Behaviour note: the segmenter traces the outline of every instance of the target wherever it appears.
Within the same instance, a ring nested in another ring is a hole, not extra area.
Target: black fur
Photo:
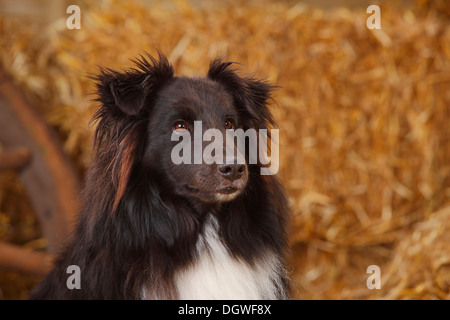
[[[228,184],[217,172],[217,165],[174,165],[170,159],[170,151],[176,142],[170,140],[174,122],[181,118],[190,126],[193,120],[203,120],[204,128],[221,128],[224,117],[232,117],[235,127],[261,129],[272,126],[273,121],[267,105],[271,88],[266,82],[238,76],[230,63],[219,60],[212,61],[207,78],[175,77],[172,67],[161,54],[158,59],[141,57],[136,63],[136,68],[121,73],[103,68],[95,79],[97,83],[100,107],[94,118],[98,122],[94,137],[94,154],[82,195],[82,207],[72,241],[57,258],[54,268],[32,293],[31,299],[141,299],[143,287],[149,296],[165,299],[177,299],[177,291],[173,280],[174,272],[190,265],[197,259],[196,244],[207,214],[216,215],[220,228],[220,236],[230,253],[251,265],[266,252],[274,252],[282,261],[286,243],[285,225],[288,211],[284,190],[274,175],[260,176],[260,165],[247,165],[248,180],[243,191],[234,199],[222,202],[216,201],[206,191]],[[68,265],[78,265],[81,270],[81,289],[68,289],[65,282],[69,276],[66,272]],[[287,276],[283,275],[285,291],[289,291]],[[187,186],[195,185],[198,189],[193,190]]]

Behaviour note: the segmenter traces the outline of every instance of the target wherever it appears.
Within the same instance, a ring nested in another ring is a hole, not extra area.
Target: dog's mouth
[[[233,199],[240,194],[243,188],[238,188],[233,186],[229,186],[214,190],[206,190],[190,185],[185,185],[186,190],[200,199],[207,202],[224,202],[229,201]]]
[[[239,189],[235,187],[229,186],[230,187],[225,187],[220,189],[211,191],[212,190],[203,190],[199,188],[189,185],[185,185],[186,189],[191,192],[197,193],[222,194],[229,195],[239,191]]]
[[[224,187],[226,188],[219,189],[216,193],[229,195],[234,193],[238,191],[239,190],[235,187]]]

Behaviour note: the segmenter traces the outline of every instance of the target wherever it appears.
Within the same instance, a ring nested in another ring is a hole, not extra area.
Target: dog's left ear
[[[96,77],[100,102],[111,112],[119,111],[126,115],[133,116],[140,114],[143,110],[146,103],[166,82],[173,78],[174,72],[172,67],[165,56],[160,53],[158,60],[147,54],[148,59],[143,56],[134,61],[137,67],[121,72],[116,71],[109,69],[100,69],[100,73]]]
[[[218,82],[224,86],[226,90],[232,94],[237,108],[247,119],[246,123],[248,123],[254,128],[267,128],[268,125],[274,125],[274,121],[270,112],[267,106],[267,102],[271,97],[271,92],[275,87],[263,80],[259,80],[252,77],[240,77],[232,67],[233,62],[225,62],[220,59],[217,59],[211,62],[208,74],[208,78]]]

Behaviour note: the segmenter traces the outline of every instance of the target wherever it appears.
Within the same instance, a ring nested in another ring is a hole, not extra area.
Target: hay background
[[[90,100],[93,87],[86,75],[96,71],[98,65],[119,69],[130,66],[130,59],[145,51],[155,53],[156,47],[168,56],[177,73],[186,75],[205,74],[210,60],[217,56],[240,62],[243,73],[255,72],[282,87],[274,93],[274,111],[280,130],[280,175],[289,193],[294,215],[290,231],[292,276],[298,287],[294,298],[309,299],[450,299],[450,6],[448,1],[419,1],[406,5],[390,1],[381,3],[382,30],[367,30],[365,8],[323,10],[292,2],[227,2],[218,6],[194,5],[184,1],[142,3],[130,1],[73,2],[82,8],[82,30],[67,30],[65,24],[67,15],[49,24],[13,17],[0,17],[0,62],[15,77],[60,135],[67,151],[83,176],[90,156],[90,135],[93,131],[87,124],[96,108]],[[45,248],[38,225],[15,173],[0,174],[0,239],[37,249]],[[38,279],[7,271],[0,271],[0,299],[24,298]],[[373,264],[381,266],[382,290],[368,290],[366,268]]]

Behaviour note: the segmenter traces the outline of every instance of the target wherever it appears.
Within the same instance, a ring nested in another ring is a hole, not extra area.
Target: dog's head
[[[270,96],[270,87],[266,82],[249,77],[240,77],[232,67],[232,63],[215,60],[211,63],[207,76],[202,78],[175,77],[173,69],[165,57],[160,55],[158,60],[152,57],[137,59],[135,68],[122,72],[103,69],[97,77],[99,97],[102,106],[95,117],[99,121],[96,132],[97,158],[112,176],[116,190],[114,208],[118,205],[126,190],[133,172],[150,172],[166,190],[173,192],[179,196],[208,203],[225,202],[235,198],[244,191],[248,183],[249,176],[256,173],[251,167],[260,165],[259,163],[249,164],[249,152],[255,149],[248,144],[258,144],[259,136],[253,142],[250,136],[244,137],[243,149],[238,148],[239,144],[233,137],[234,144],[226,144],[231,132],[266,129],[272,121],[271,116],[266,104]]]

